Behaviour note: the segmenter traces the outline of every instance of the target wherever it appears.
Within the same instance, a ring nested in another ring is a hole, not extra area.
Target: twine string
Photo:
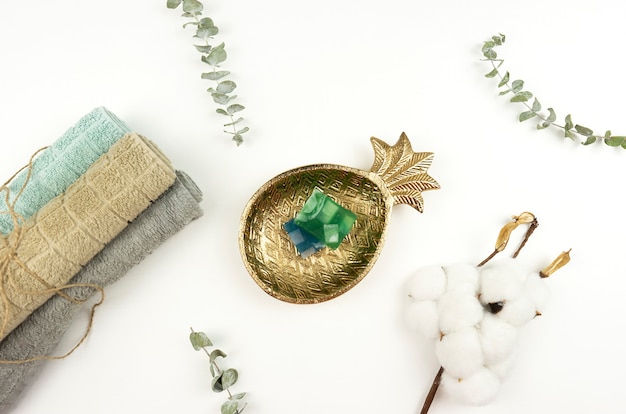
[[[10,364],[14,365],[43,360],[58,360],[67,358],[86,340],[92,328],[96,309],[103,303],[105,296],[103,287],[99,285],[90,283],[70,283],[59,286],[53,286],[42,277],[28,267],[18,256],[18,251],[24,232],[23,226],[26,219],[15,210],[16,203],[22,195],[28,183],[32,179],[33,162],[38,154],[48,147],[42,147],[31,156],[28,163],[17,171],[0,187],[0,191],[5,193],[6,210],[0,213],[10,215],[13,223],[13,229],[8,235],[0,235],[0,299],[2,303],[3,316],[0,326],[0,337],[4,337],[10,321],[10,312],[16,308],[9,297],[8,288],[17,293],[32,296],[44,295],[51,296],[56,294],[69,301],[76,304],[83,304],[90,298],[81,299],[73,297],[65,291],[71,288],[84,287],[95,289],[100,295],[99,300],[91,306],[88,324],[82,336],[76,344],[63,355],[55,356],[42,355],[18,360],[0,360],[0,364]],[[12,264],[23,270],[27,275],[44,288],[41,289],[23,289],[14,281],[11,269]],[[23,170],[26,170],[26,178],[11,201],[10,184]]]

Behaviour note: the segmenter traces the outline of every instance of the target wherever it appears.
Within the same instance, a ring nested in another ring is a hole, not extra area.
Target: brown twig
[[[434,379],[430,389],[427,395],[422,408],[419,414],[427,414],[436,394],[441,381],[441,379],[444,369],[443,367],[440,367]]]
[[[512,257],[515,258],[517,257],[524,246],[534,231],[538,226],[539,224],[537,219],[535,218],[530,224],[524,237],[520,245],[513,255]]]

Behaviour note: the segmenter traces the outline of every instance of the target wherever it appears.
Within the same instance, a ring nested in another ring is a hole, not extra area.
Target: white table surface
[[[200,76],[205,66],[192,46],[191,29],[183,30],[180,12],[166,9],[164,0],[56,2],[6,2],[0,15],[0,129],[4,150],[0,152],[0,171],[7,179],[39,147],[50,144],[93,107],[105,105],[135,130],[155,141],[178,167],[191,175],[204,192],[204,217],[188,226],[108,290],[87,341],[68,359],[47,363],[12,413],[179,413],[192,412],[217,413],[224,396],[212,393],[206,357],[193,351],[187,339],[190,326],[206,332],[228,356],[223,365],[238,368],[241,377],[233,390],[249,392],[247,412],[251,414],[417,413],[438,367],[432,346],[404,324],[405,282],[414,269],[428,264],[477,263],[492,250],[498,230],[512,215],[531,210],[541,223],[519,259],[540,269],[562,251],[572,248],[572,262],[550,279],[551,301],[544,315],[523,328],[515,369],[491,405],[467,408],[440,391],[430,413],[620,413],[625,409],[623,339],[626,281],[623,179],[626,171],[626,151],[599,145],[587,147],[563,139],[556,129],[536,131],[534,122],[517,123],[520,106],[497,96],[496,80],[483,78],[489,65],[481,60],[481,42],[502,31],[508,42],[498,50],[513,78],[522,78],[544,105],[589,127],[625,135],[623,54],[625,4],[613,1],[537,1],[516,2],[442,0],[437,2],[329,0],[302,3],[284,0],[206,1],[206,14],[215,20],[230,57],[222,66],[232,72],[250,133],[238,148],[221,133],[221,120]],[[404,130],[416,150],[436,153],[430,172],[443,188],[424,193],[425,213],[419,214],[407,206],[395,206],[383,253],[362,283],[341,297],[318,305],[292,305],[266,295],[247,274],[239,255],[237,237],[242,209],[256,189],[278,173],[302,165],[325,162],[368,169],[373,159],[370,135],[393,144]],[[86,311],[64,338],[59,351],[69,349],[85,329]]]

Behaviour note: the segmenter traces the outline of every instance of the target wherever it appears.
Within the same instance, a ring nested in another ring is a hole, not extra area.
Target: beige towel
[[[0,247],[0,341],[33,311],[56,293],[53,288],[65,285],[77,272],[138,215],[174,183],[176,175],[169,161],[155,145],[140,135],[130,133],[119,140],[84,173],[81,177],[64,192],[47,203],[19,229],[2,239],[4,245]]]

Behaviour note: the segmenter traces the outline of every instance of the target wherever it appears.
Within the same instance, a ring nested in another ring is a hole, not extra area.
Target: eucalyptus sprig
[[[232,394],[230,388],[238,381],[238,370],[231,368],[223,370],[217,364],[217,358],[225,358],[226,354],[219,349],[210,349],[213,345],[205,332],[196,332],[191,327],[190,340],[193,347],[196,351],[203,350],[209,358],[209,366],[210,372],[213,378],[211,385],[214,392],[221,392],[226,391],[228,398],[221,406],[221,414],[241,414],[247,405],[243,400],[246,394],[242,393]]]
[[[492,70],[484,76],[488,78],[499,78],[498,86],[501,90],[499,96],[511,94],[510,102],[522,103],[526,109],[520,113],[518,118],[521,122],[537,117],[540,121],[537,125],[537,129],[542,129],[553,127],[561,129],[565,138],[571,139],[575,141],[580,140],[584,146],[603,141],[608,146],[626,148],[626,136],[614,135],[608,129],[603,135],[595,134],[593,130],[582,125],[573,123],[570,113],[564,118],[565,122],[561,124],[557,123],[557,114],[553,108],[547,108],[547,113],[541,112],[542,106],[538,99],[530,92],[524,89],[524,80],[512,80],[509,71],[503,73],[499,70],[505,60],[498,58],[495,48],[505,43],[506,36],[500,33],[485,41],[482,48],[483,60],[491,64]]]
[[[201,74],[202,79],[206,79],[214,82],[214,86],[207,89],[215,103],[219,106],[216,110],[218,114],[226,116],[229,120],[224,125],[227,129],[223,131],[232,136],[232,140],[239,146],[243,141],[243,135],[250,130],[247,126],[242,127],[241,124],[244,120],[240,113],[246,107],[235,102],[237,96],[231,93],[238,87],[234,81],[227,79],[231,72],[224,70],[220,70],[220,64],[227,59],[227,53],[223,42],[216,45],[212,44],[214,36],[218,34],[219,30],[210,17],[201,17],[204,6],[199,0],[167,0],[167,8],[176,9],[182,4],[183,13],[182,17],[189,19],[182,27],[190,26],[195,27],[195,33],[193,37],[199,40],[201,44],[194,44],[197,51],[201,53],[201,61],[210,66],[210,71]]]

